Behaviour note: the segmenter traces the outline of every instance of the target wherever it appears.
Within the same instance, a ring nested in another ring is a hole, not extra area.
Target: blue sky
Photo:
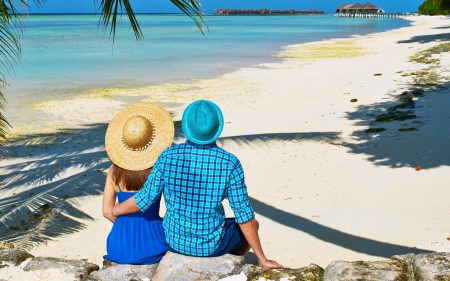
[[[340,5],[347,2],[344,0],[202,0],[201,2],[205,13],[213,13],[216,8],[241,8],[249,9],[253,8],[286,9],[292,8],[309,10],[310,9],[323,10],[328,13],[333,12]],[[97,10],[93,0],[47,0],[40,9],[30,0],[30,13],[95,13]],[[131,0],[133,9],[138,13],[175,13],[180,11],[168,0]],[[412,12],[417,11],[417,7],[425,0],[371,0],[370,2],[385,10],[387,12]],[[364,0],[359,2],[364,4],[368,1]],[[348,1],[352,3],[356,3],[356,1]]]

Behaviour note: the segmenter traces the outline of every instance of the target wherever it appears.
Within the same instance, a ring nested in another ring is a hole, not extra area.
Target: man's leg
[[[220,244],[214,253],[211,254],[210,257],[221,256],[225,254],[230,254],[241,255],[248,252],[248,244],[246,239],[240,228],[239,224],[235,222],[235,218],[226,218],[225,223],[225,230],[224,228],[225,233]],[[242,248],[245,250],[238,250],[241,249]]]
[[[229,253],[235,255],[243,256],[245,257],[248,253],[251,247],[250,246],[248,242],[246,241],[240,246],[236,249]],[[255,218],[252,222],[255,226],[256,229],[259,230],[259,223]]]

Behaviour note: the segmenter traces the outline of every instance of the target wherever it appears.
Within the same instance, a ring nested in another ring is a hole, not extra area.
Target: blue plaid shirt
[[[250,203],[245,183],[243,169],[237,157],[220,148],[214,143],[203,145],[196,144],[188,140],[184,143],[172,146],[164,150],[154,165],[153,170],[143,187],[135,196],[135,201],[140,211],[145,211],[160,196],[163,191],[167,210],[163,222],[163,227],[167,241],[171,248],[183,254],[194,256],[207,256],[213,253],[219,246],[224,235],[225,213],[221,202],[227,197],[235,216],[236,223],[245,223],[251,221],[254,217],[254,213]]]

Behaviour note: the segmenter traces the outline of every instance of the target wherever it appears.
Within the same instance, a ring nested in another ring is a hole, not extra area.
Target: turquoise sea
[[[215,77],[242,67],[254,66],[260,63],[280,61],[271,55],[283,50],[283,46],[332,38],[345,38],[356,34],[360,35],[408,26],[411,22],[401,19],[388,19],[336,18],[331,15],[309,16],[207,16],[206,21],[210,31],[203,35],[189,18],[183,15],[137,15],[145,38],[138,43],[124,18],[118,30],[114,44],[111,37],[98,24],[99,15],[29,15],[21,41],[23,56],[21,64],[6,79],[10,85],[5,93],[8,100],[44,100],[54,95],[59,96],[70,95],[77,91],[92,87],[135,87],[159,84],[165,82],[187,82],[194,78],[202,78]]]

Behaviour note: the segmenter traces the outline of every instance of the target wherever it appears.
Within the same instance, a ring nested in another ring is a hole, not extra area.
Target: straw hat
[[[173,121],[169,113],[162,107],[156,104],[148,102],[138,102],[123,109],[114,116],[107,129],[105,137],[105,145],[107,154],[113,163],[120,167],[128,170],[137,171],[146,169],[152,167],[160,154],[163,150],[172,144],[174,136],[174,126]]]
[[[214,142],[220,135],[223,129],[224,121],[222,113],[219,107],[214,103],[208,100],[197,100],[189,105],[184,112],[182,118],[182,130],[186,137],[191,141],[198,144],[208,144]]]

